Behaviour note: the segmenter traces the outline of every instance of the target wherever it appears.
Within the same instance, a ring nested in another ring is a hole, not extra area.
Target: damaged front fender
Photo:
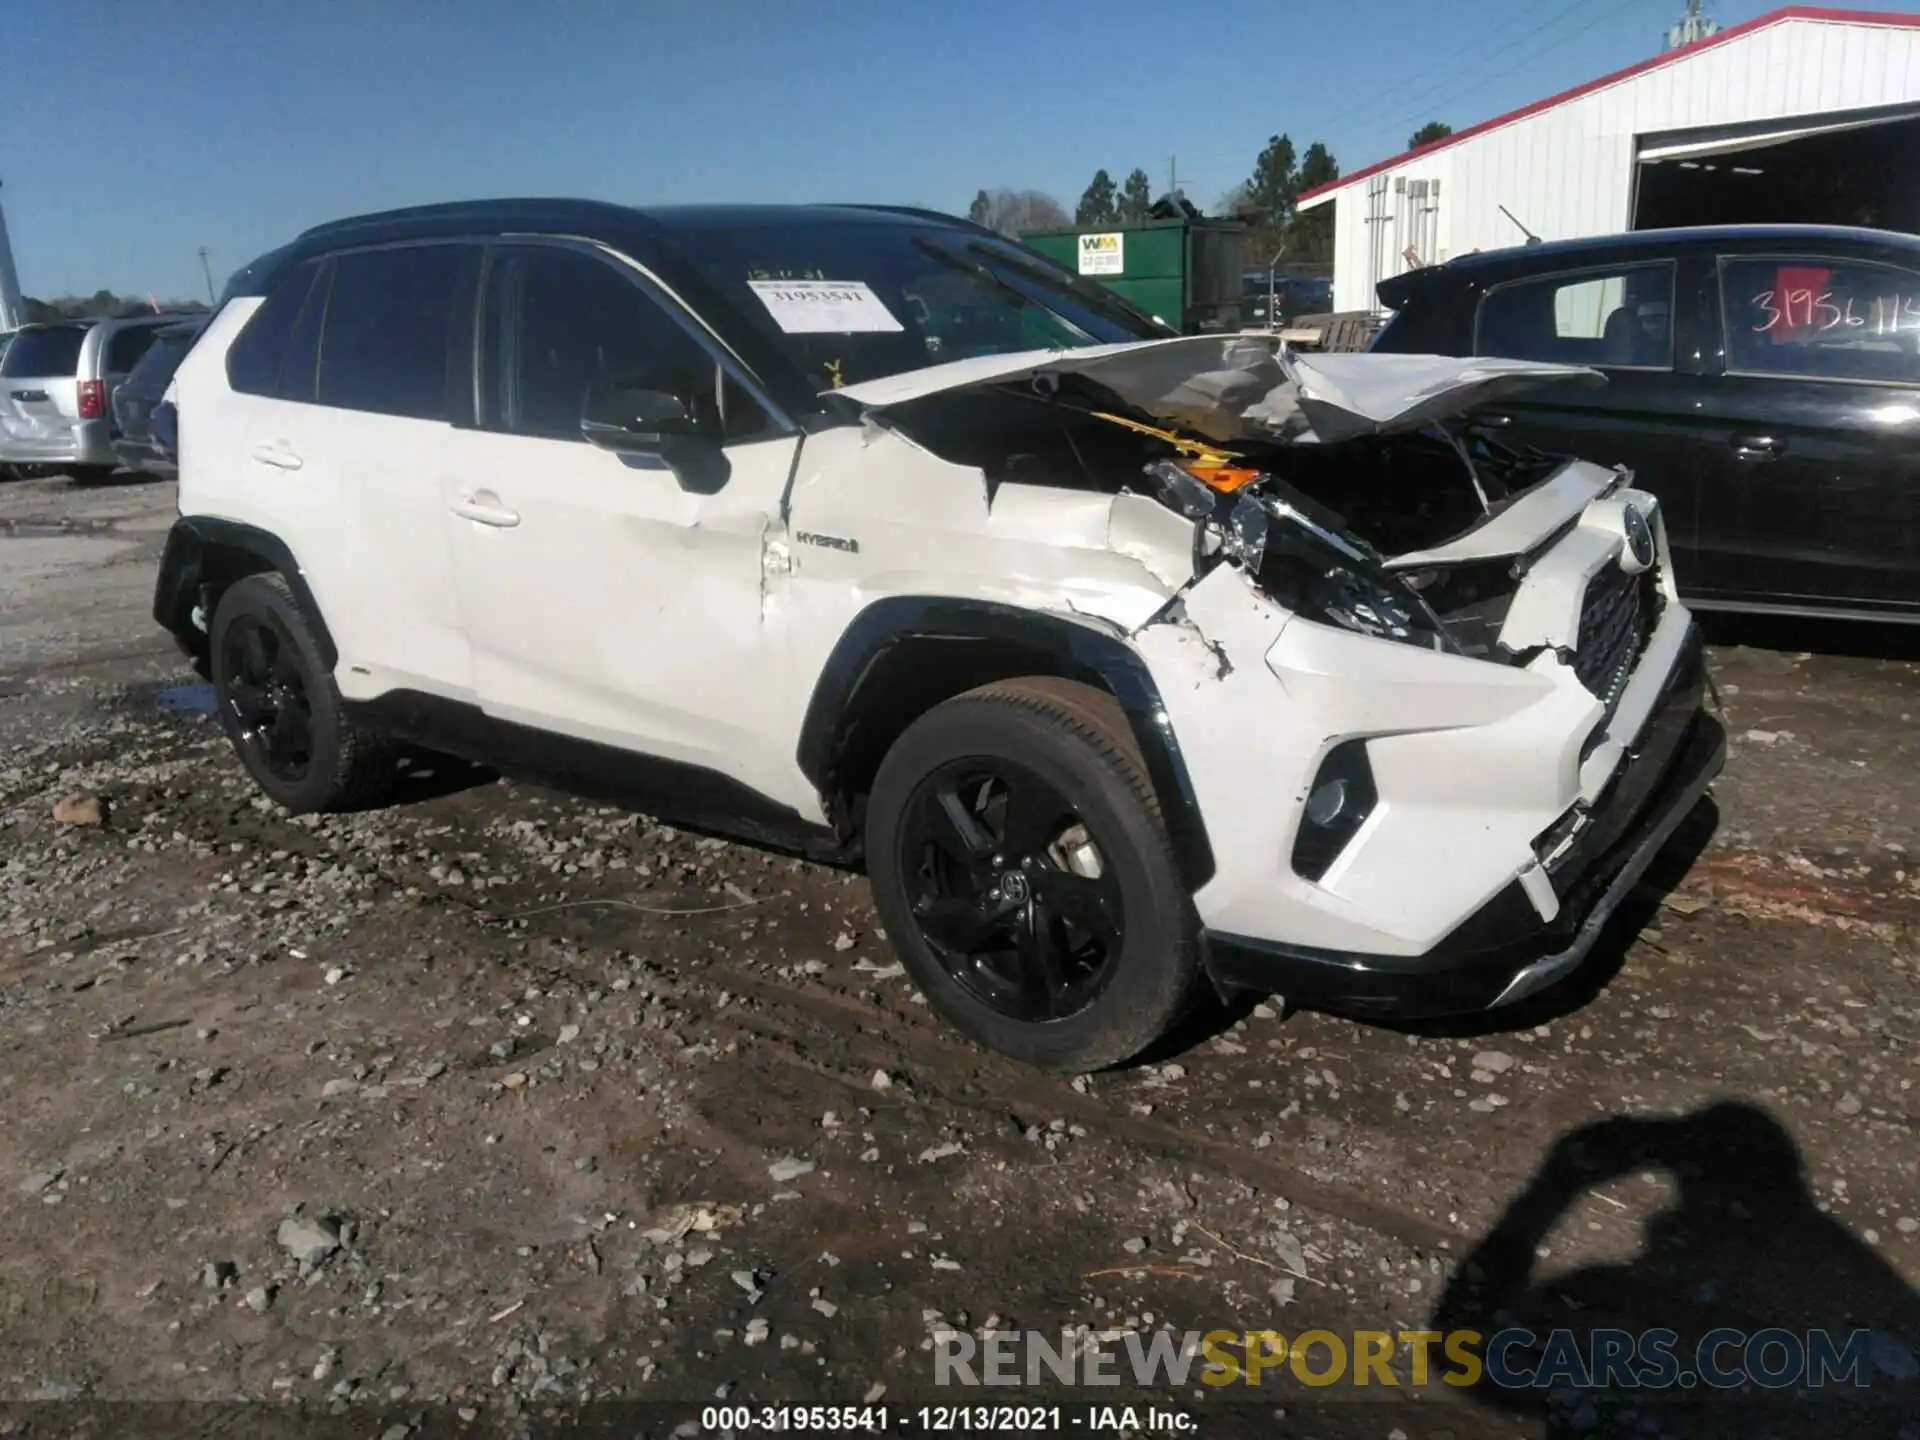
[[[821,670],[805,712],[797,754],[799,767],[827,803],[830,820],[853,830],[851,807],[868,786],[892,738],[933,700],[979,684],[1023,674],[1050,674],[1092,685],[1113,695],[1124,713],[1158,799],[1184,883],[1195,891],[1215,873],[1214,857],[1184,756],[1154,676],[1137,650],[1122,637],[1088,623],[1005,604],[932,595],[894,595],[871,602],[848,624]]]

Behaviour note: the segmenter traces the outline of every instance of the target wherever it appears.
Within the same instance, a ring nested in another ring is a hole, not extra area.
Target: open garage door
[[[1808,223],[1853,225],[1920,233],[1920,187],[1913,182],[1912,157],[1920,153],[1920,103],[1645,135],[1639,138],[1633,228],[1749,223]]]

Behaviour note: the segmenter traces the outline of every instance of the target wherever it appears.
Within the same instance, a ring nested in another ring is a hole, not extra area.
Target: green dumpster
[[[1135,306],[1188,334],[1239,329],[1245,226],[1236,221],[1193,216],[1103,228],[1089,227],[1024,235],[1021,242],[1068,269],[1105,286]]]

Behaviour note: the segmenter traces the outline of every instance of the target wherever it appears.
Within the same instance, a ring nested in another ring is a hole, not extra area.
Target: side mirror
[[[587,393],[580,424],[582,436],[594,445],[616,452],[662,456],[675,440],[695,438],[696,426],[681,399],[666,392],[636,387],[618,380],[596,380]]]
[[[616,378],[596,380],[587,393],[580,424],[581,436],[594,446],[625,456],[658,458],[673,470],[683,489],[702,494],[715,493],[725,484],[731,469],[723,450],[701,432],[697,421],[677,396]]]

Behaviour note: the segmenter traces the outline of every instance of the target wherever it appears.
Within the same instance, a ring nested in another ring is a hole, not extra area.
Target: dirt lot
[[[345,1435],[529,1425],[578,1402],[692,1402],[627,1415],[625,1433],[665,1433],[709,1403],[882,1402],[901,1419],[925,1402],[1151,1402],[1197,1415],[1199,1435],[1920,1434],[1920,1146],[1920,862],[1920,666],[1884,656],[1899,635],[1743,633],[1714,653],[1734,749],[1716,800],[1587,971],[1519,1014],[1400,1030],[1263,1005],[1209,1016],[1150,1063],[1087,1078],[1044,1077],[973,1049],[935,1021],[891,960],[861,881],[483,776],[422,766],[399,806],[355,816],[289,819],[255,796],[147,604],[172,489],[50,481],[0,486],[0,1399],[13,1434],[46,1433],[100,1402],[157,1402],[133,1428],[280,1434],[293,1415],[344,1415]],[[1397,1346],[1398,1386],[1306,1385],[1284,1364],[1248,1385],[986,1390],[935,1386],[935,1335],[1013,1328],[1118,1332],[1497,1330],[1507,1325],[1674,1329],[1684,1352],[1709,1327],[1877,1330],[1861,1379],[1815,1399],[1450,1386],[1409,1384],[1412,1343]],[[78,790],[105,798],[105,825],[55,824],[53,801]]]

